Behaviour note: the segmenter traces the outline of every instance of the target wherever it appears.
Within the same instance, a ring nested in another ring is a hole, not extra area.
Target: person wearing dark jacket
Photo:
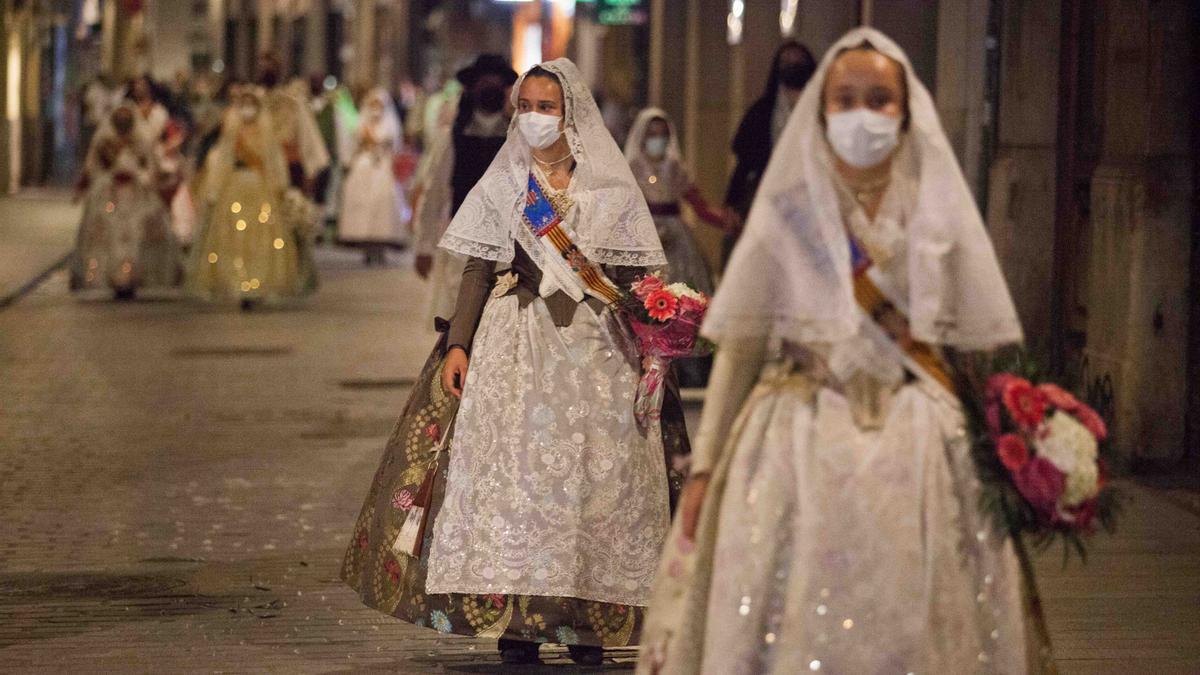
[[[815,70],[815,59],[807,47],[795,40],[786,42],[778,48],[772,62],[771,71],[764,94],[754,102],[742,119],[731,146],[737,162],[726,193],[725,204],[737,216],[738,224],[734,234],[726,234],[724,259],[727,259],[737,238],[741,222],[746,218],[762,175],[771,156],[772,150],[783,129],[789,113]]]

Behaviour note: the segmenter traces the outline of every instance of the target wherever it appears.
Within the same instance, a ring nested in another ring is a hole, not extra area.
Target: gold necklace
[[[569,150],[568,153],[563,157],[559,159],[551,161],[542,160],[535,155],[532,155],[534,160],[544,166],[551,167],[561,163],[572,157],[572,154]]]
[[[846,181],[846,186],[852,194],[856,202],[864,206],[887,189],[890,183],[891,175],[886,175],[873,181],[861,183],[856,185]]]

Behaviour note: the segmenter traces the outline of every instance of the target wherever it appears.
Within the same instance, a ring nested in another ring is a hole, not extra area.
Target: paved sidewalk
[[[629,671],[636,654],[616,651],[603,668],[574,669],[559,650],[543,652],[552,665],[540,669],[500,667],[493,642],[445,636],[404,624],[365,608],[336,578],[341,553],[393,422],[434,337],[421,323],[425,314],[423,288],[406,266],[362,269],[355,254],[321,251],[322,289],[300,309],[245,313],[193,304],[167,294],[124,303],[72,299],[62,271],[0,315],[0,671],[19,673],[333,672],[424,673],[524,673]],[[1118,538],[1098,541],[1089,567],[1061,569],[1056,551],[1038,561],[1062,673],[1200,673],[1200,516],[1133,485],[1133,500]]]
[[[66,258],[73,248],[80,215],[80,206],[70,203],[70,192],[46,189],[29,189],[12,196],[0,197],[0,309],[4,306],[29,283]]]

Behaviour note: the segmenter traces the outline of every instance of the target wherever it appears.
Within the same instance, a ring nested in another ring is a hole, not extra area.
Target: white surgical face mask
[[[647,155],[653,159],[660,159],[664,157],[666,153],[668,143],[668,139],[663,136],[656,136],[652,137],[648,137],[645,142],[645,150]]]
[[[901,120],[863,107],[849,111],[827,114],[826,136],[835,153],[850,166],[861,169],[877,166],[888,158],[898,145]]]
[[[534,112],[529,112],[518,115],[518,126],[521,133],[530,146],[535,149],[543,149],[547,148],[556,142],[562,133],[558,128],[562,117]]]

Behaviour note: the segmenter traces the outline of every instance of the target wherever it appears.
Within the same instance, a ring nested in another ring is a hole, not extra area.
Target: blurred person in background
[[[83,107],[81,149],[85,158],[91,147],[91,141],[97,131],[108,123],[111,114],[121,103],[124,98],[123,88],[116,85],[111,75],[105,72],[101,72],[87,84],[82,93],[81,102]]]
[[[330,163],[316,175],[313,188],[313,199],[319,210],[324,225],[318,235],[318,241],[323,240],[330,218],[329,204],[333,190],[334,175],[338,170],[341,161],[337,138],[337,128],[334,90],[325,88],[326,77],[318,74],[313,74],[308,79],[308,90],[311,109],[323,142],[330,156]]]
[[[119,300],[131,300],[141,286],[170,286],[178,283],[180,270],[178,252],[168,221],[166,208],[155,189],[155,152],[140,124],[140,113],[132,103],[126,103],[116,108],[95,135],[87,155],[81,187],[86,193],[71,269],[70,284],[74,291],[108,286]]]
[[[151,143],[159,143],[171,115],[165,105],[165,91],[147,75],[141,75],[131,81],[128,87],[128,98],[134,103],[139,119],[139,129]]]
[[[732,143],[732,149],[736,159],[736,166],[730,179],[724,203],[737,217],[736,230],[725,237],[724,260],[728,260],[742,223],[746,218],[773,149],[781,134],[791,111],[816,67],[814,57],[806,46],[796,41],[786,41],[776,52],[766,87],[763,93],[751,106],[742,119]]]
[[[189,183],[194,173],[191,160],[184,152],[188,134],[183,124],[175,120],[170,120],[165,128],[162,140],[155,146],[156,170],[156,186],[163,201],[168,210],[171,228],[179,244],[184,251],[190,248],[195,234],[196,220],[196,212]]]
[[[224,117],[219,140],[206,159],[204,225],[192,250],[188,288],[192,294],[211,302],[237,301],[245,311],[261,303],[278,303],[309,293],[315,286],[315,279],[309,276],[311,250],[303,243],[308,234],[305,223],[289,217],[284,200],[289,187],[287,164],[280,142],[273,134],[277,126],[265,104],[266,94],[258,87],[243,85],[231,89],[231,106]]]
[[[407,201],[395,175],[393,160],[402,143],[402,131],[400,119],[392,100],[384,88],[376,88],[369,93],[363,102],[357,137],[358,143],[346,178],[338,227],[339,243],[363,247],[365,265],[386,265],[386,247],[402,247],[406,242],[408,221],[411,215]]]
[[[305,195],[311,197],[314,193],[317,174],[330,165],[331,158],[308,101],[308,84],[289,86],[283,83],[281,77],[281,66],[277,58],[270,54],[263,54],[258,61],[258,84],[263,88],[266,111],[270,113],[273,126],[273,138],[279,143],[287,165],[290,185],[301,190]]]
[[[667,277],[670,282],[681,282],[709,296],[713,294],[714,284],[709,267],[689,224],[684,220],[682,207],[685,202],[690,206],[695,216],[710,226],[727,229],[729,220],[724,210],[711,207],[685,169],[674,127],[665,111],[657,108],[647,108],[639,113],[626,140],[624,151],[634,176],[646,199],[669,265]],[[703,387],[706,381],[710,357],[678,359],[672,365],[678,376],[680,385],[686,387]]]
[[[454,119],[447,133],[435,137],[429,148],[430,160],[414,218],[416,269],[420,276],[431,281],[430,310],[434,317],[448,317],[452,312],[465,261],[463,257],[436,247],[447,225],[470,191],[483,175],[506,140],[512,116],[510,92],[517,75],[505,58],[494,54],[482,54],[469,66],[459,71],[455,78],[463,88]]]

